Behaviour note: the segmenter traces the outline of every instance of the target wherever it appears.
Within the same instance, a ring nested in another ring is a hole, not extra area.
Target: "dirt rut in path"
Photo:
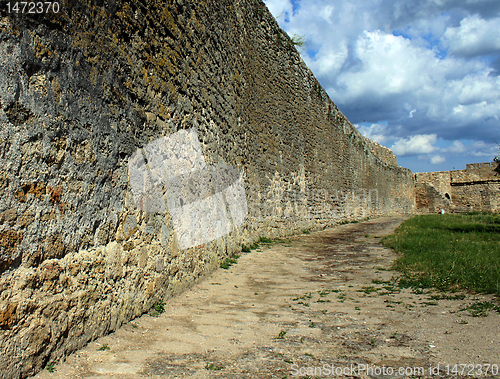
[[[391,377],[430,376],[429,367],[440,365],[441,375],[446,376],[446,365],[463,364],[500,364],[500,314],[493,312],[485,318],[473,318],[468,311],[461,309],[472,301],[491,298],[468,295],[462,300],[437,300],[437,293],[415,293],[410,290],[400,290],[390,280],[394,273],[388,270],[395,254],[379,244],[380,237],[390,233],[402,222],[403,218],[381,218],[357,224],[342,225],[332,229],[294,237],[278,243],[265,244],[249,253],[243,253],[237,264],[226,270],[220,269],[195,287],[166,303],[164,312],[160,317],[143,316],[110,335],[99,339],[55,366],[55,372],[44,371],[35,378],[265,378],[332,377],[325,368],[341,370],[350,377]],[[380,371],[384,366],[395,369],[384,373]],[[371,368],[373,372],[365,372],[362,368]],[[110,350],[97,350],[106,345]]]

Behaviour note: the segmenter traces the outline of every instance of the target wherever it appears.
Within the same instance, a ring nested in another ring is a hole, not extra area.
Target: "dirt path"
[[[387,282],[394,273],[387,270],[395,255],[379,244],[380,236],[391,233],[402,218],[382,218],[357,224],[343,225],[333,229],[294,237],[286,242],[261,248],[242,255],[237,264],[226,270],[220,269],[194,288],[167,302],[164,314],[158,317],[143,316],[110,335],[94,341],[56,366],[56,371],[50,374],[46,369],[35,378],[256,378],[331,377],[324,365],[350,377],[368,377],[363,368],[371,367],[370,377],[410,377],[421,366],[429,377],[429,365],[435,366],[440,363],[441,375],[446,374],[446,364],[500,364],[500,314],[493,312],[487,317],[471,317],[469,311],[459,310],[475,299],[486,299],[469,295],[463,300],[434,300],[431,293],[414,294],[411,290],[400,291]],[[407,375],[399,375],[398,369],[407,367]],[[111,350],[97,351],[106,344]]]

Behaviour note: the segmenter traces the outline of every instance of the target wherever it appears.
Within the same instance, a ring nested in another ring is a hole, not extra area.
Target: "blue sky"
[[[331,98],[362,134],[392,149],[398,158],[398,164],[417,172],[463,169],[466,163],[489,162],[498,152],[500,140],[500,0],[264,0],[267,6],[282,28],[291,36],[295,34],[303,36],[308,43],[301,53],[304,60],[316,76]]]

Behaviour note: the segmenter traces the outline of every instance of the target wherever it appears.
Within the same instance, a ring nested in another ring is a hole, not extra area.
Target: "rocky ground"
[[[332,229],[298,236],[279,242],[263,244],[256,250],[242,254],[237,263],[226,270],[220,269],[190,290],[166,302],[163,313],[158,316],[144,315],[112,334],[97,340],[60,362],[38,374],[35,378],[230,378],[392,377],[487,377],[495,376],[495,366],[490,366],[488,374],[479,373],[479,368],[486,370],[488,364],[500,365],[500,314],[491,311],[487,317],[473,317],[465,307],[470,304],[492,299],[488,296],[447,294],[398,288],[390,280],[395,272],[388,270],[396,254],[379,244],[380,237],[390,233],[402,222],[403,218],[381,218],[361,223],[342,225]],[[462,375],[457,375],[455,364],[476,365],[473,370],[467,365]]]

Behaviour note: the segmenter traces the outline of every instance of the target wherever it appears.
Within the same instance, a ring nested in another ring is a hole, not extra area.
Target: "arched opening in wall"
[[[450,195],[447,193],[445,193],[445,197],[446,199],[450,199]]]

